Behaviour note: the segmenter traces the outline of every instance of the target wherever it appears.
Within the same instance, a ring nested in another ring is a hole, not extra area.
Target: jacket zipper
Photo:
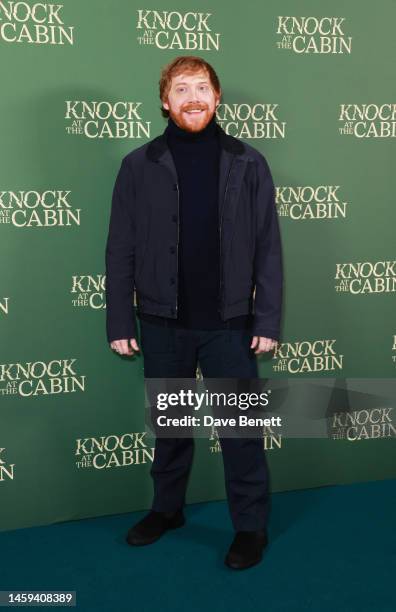
[[[222,279],[222,258],[221,241],[223,212],[224,212],[226,196],[228,187],[229,178],[234,158],[233,157],[229,169],[227,176],[223,200],[223,206],[221,207],[221,211],[219,227],[219,242],[220,272],[219,292],[220,310],[219,308],[220,316],[222,313],[222,307],[223,303],[222,298],[222,288],[223,284]]]

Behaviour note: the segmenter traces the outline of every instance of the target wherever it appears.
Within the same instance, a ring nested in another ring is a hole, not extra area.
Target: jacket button
[[[174,254],[176,250],[174,246],[171,246],[169,250],[171,254]]]
[[[175,284],[175,280],[172,276],[170,279],[170,283],[171,285]]]
[[[173,190],[175,190],[176,192],[177,188],[177,183],[174,183],[173,186]]]
[[[177,222],[177,215],[175,214],[173,214],[171,218],[173,222]]]

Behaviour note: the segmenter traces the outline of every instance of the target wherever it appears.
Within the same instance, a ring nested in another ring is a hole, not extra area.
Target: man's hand
[[[256,347],[255,354],[263,353],[264,352],[268,352],[274,349],[278,343],[277,341],[266,337],[258,336],[253,336],[252,341],[250,348],[252,349]]]
[[[134,355],[134,351],[141,351],[137,343],[135,338],[130,339],[123,339],[115,340],[110,343],[110,347],[121,355],[127,355],[131,356]]]

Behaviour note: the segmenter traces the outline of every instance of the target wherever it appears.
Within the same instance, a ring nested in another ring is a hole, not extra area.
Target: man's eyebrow
[[[186,82],[179,82],[175,83],[175,85],[185,84],[189,84]],[[208,83],[208,81],[206,80],[202,80],[200,81],[196,82],[198,83]]]

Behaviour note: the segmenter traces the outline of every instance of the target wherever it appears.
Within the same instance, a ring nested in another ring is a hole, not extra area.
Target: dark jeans
[[[256,356],[250,347],[252,336],[248,329],[195,330],[156,325],[140,319],[141,347],[144,359],[144,378],[195,378],[198,362],[204,378],[258,378]],[[262,438],[235,438],[219,437],[222,451],[227,499],[234,530],[258,530],[266,527],[269,509],[269,476]],[[160,438],[156,437],[154,459],[150,473],[154,483],[153,510],[169,512],[184,506],[187,485],[193,457],[194,438]]]

